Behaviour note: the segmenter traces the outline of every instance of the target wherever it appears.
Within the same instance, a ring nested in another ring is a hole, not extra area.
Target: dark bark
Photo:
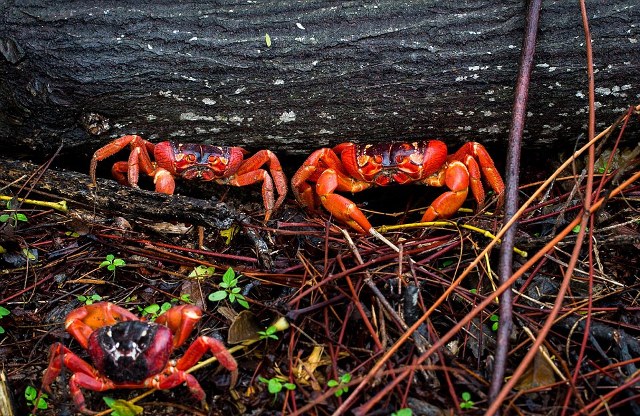
[[[456,144],[472,138],[494,147],[506,143],[526,6],[523,0],[480,0],[452,2],[383,0],[372,4],[365,2],[280,1],[260,4],[253,2],[219,2],[215,4],[168,2],[140,5],[138,1],[122,2],[25,0],[5,2],[0,10],[0,144],[6,151],[51,152],[63,140],[66,154],[87,155],[113,137],[136,132],[153,141],[171,139],[271,149],[281,153],[308,153],[311,148],[346,140],[373,141],[438,137]],[[585,130],[587,98],[584,47],[578,4],[566,0],[544,2],[525,133],[528,146],[572,141]],[[640,68],[640,8],[635,0],[587,3],[594,42],[599,124],[608,126],[624,108],[640,99],[640,84],[635,82]],[[93,121],[97,116],[109,126],[104,133]],[[265,35],[269,34],[272,45],[268,48]]]

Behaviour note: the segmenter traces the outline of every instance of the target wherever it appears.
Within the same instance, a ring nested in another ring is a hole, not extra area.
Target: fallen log
[[[243,145],[253,150],[267,147],[280,153],[303,154],[316,147],[348,140],[368,141],[407,140],[427,137],[444,138],[454,146],[472,138],[496,149],[506,142],[524,22],[525,2],[489,0],[465,2],[354,2],[329,4],[318,0],[299,2],[204,4],[169,2],[141,5],[136,2],[53,2],[30,0],[0,5],[0,144],[6,153],[42,157],[64,143],[63,155],[85,158],[111,138],[136,132],[153,141],[169,139],[230,145]],[[567,145],[586,130],[587,87],[583,31],[577,3],[561,1],[544,3],[531,87],[525,146]],[[615,3],[588,4],[596,70],[598,121],[608,126],[625,107],[640,100],[640,84],[634,81],[640,69],[638,48],[640,12],[635,0],[622,0]]]

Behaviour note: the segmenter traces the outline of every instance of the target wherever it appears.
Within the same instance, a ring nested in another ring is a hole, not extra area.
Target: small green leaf
[[[106,257],[106,261],[110,262],[111,264],[115,258],[116,257],[112,254],[108,254]]]
[[[271,47],[271,39],[269,34],[267,32],[265,35],[265,40],[267,47]]]
[[[1,306],[0,307],[0,318],[9,315],[11,313],[10,310],[7,309]]]
[[[218,291],[211,293],[208,297],[209,300],[214,302],[224,300],[227,296],[227,292],[222,290]]]
[[[37,390],[32,386],[27,386],[25,389],[25,398],[29,401],[34,401],[37,396]]]
[[[464,401],[469,401],[471,398],[471,394],[468,392],[466,391],[462,393],[461,396]]]
[[[5,329],[1,326],[0,327],[0,334],[4,334],[5,333]]]
[[[291,391],[296,389],[296,385],[293,383],[284,383],[283,386],[287,389]]]
[[[225,282],[229,282],[233,281],[235,277],[235,273],[233,269],[230,266],[225,272],[223,275],[222,280]]]
[[[45,398],[42,397],[37,400],[37,406],[36,404],[37,409],[47,409],[48,407],[48,405],[45,399]],[[43,395],[44,397],[44,394]]]
[[[143,311],[144,314],[155,314],[160,310],[160,306],[157,304],[151,304],[144,308]]]
[[[578,224],[578,225],[575,226],[572,230],[573,233],[577,233],[580,232],[581,227],[582,226]]]
[[[126,265],[126,262],[122,259],[118,259],[120,258],[113,260],[113,265],[117,267]]]
[[[331,388],[336,387],[340,384],[339,383],[337,380],[332,379],[327,382],[327,386]]]
[[[0,222],[7,222],[10,217],[8,214],[4,214],[0,215]]]
[[[238,297],[237,302],[238,304],[247,309],[251,308],[250,307],[249,303],[246,301],[244,297],[240,298],[241,297]],[[242,295],[237,295],[240,296]]]
[[[282,389],[282,384],[277,378],[273,378],[268,381],[268,389],[270,393],[275,394],[279,393]]]

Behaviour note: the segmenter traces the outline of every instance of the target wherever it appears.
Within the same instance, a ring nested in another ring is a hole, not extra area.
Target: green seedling
[[[460,407],[462,409],[469,409],[473,408],[474,404],[474,403],[471,399],[471,394],[466,391],[461,394],[461,398]]]
[[[105,267],[110,271],[112,271],[115,275],[115,272],[116,268],[121,267],[126,265],[126,263],[123,259],[117,258],[112,254],[108,254],[105,258],[105,260],[100,263],[99,267]]]
[[[24,393],[27,404],[29,408],[36,408],[40,410],[48,409],[48,402],[47,404],[48,395],[44,393],[38,397],[38,393],[37,389],[32,386],[27,386]],[[32,416],[32,414],[29,415]]]
[[[336,388],[334,394],[336,397],[340,397],[349,390],[348,384],[351,380],[352,376],[348,372],[339,377],[339,380],[332,379],[327,382],[327,386],[331,388]]]
[[[412,416],[412,410],[409,408],[402,408],[397,411],[392,413],[391,416]]]
[[[499,318],[497,315],[493,314],[489,318],[492,323],[492,324],[491,328],[494,332],[498,330],[499,326]]]
[[[296,385],[293,383],[286,382],[276,377],[269,379],[259,376],[258,379],[261,382],[267,384],[268,391],[272,394],[274,394],[274,400],[276,399],[278,394],[284,389],[291,391],[296,389]]]
[[[147,306],[143,308],[138,305],[138,309],[142,316],[149,318],[151,320],[155,320],[156,318],[164,313],[172,307],[172,304],[169,302],[164,302],[161,306],[155,303]]]
[[[8,223],[12,226],[16,226],[20,222],[26,222],[29,220],[25,214],[13,211],[13,205],[11,200],[8,200],[5,205],[7,210],[12,210],[12,212],[0,214],[0,223]]]
[[[278,340],[278,335],[277,337],[276,333],[279,329],[274,325],[272,325],[268,327],[263,331],[258,331],[258,335],[259,335],[261,340],[269,339]]]
[[[195,303],[190,299],[190,294],[181,294],[179,298],[175,298],[171,299],[171,303],[175,303],[182,302],[186,304],[191,304]]]
[[[249,309],[249,305],[244,296],[240,293],[242,289],[238,285],[239,275],[236,275],[232,268],[228,268],[222,277],[222,281],[219,285],[222,289],[212,293],[208,296],[208,300],[215,302],[228,298],[231,303],[236,302],[245,308]]]
[[[0,319],[2,319],[4,317],[9,315],[11,311],[1,306],[0,307]],[[5,333],[5,329],[1,326],[0,327],[0,334],[4,334]]]
[[[27,217],[25,214],[13,212],[9,214],[1,214],[0,217],[0,222],[4,223],[9,222],[10,224],[15,226],[19,221],[26,222],[28,221]]]
[[[86,305],[90,305],[94,303],[94,302],[98,302],[102,300],[101,296],[97,294],[95,294],[88,296],[82,295],[78,295],[77,298],[80,302],[82,302]]]

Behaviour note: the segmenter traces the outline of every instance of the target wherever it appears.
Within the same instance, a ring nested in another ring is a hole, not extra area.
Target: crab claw
[[[109,302],[101,302],[81,307],[69,313],[65,320],[65,329],[86,349],[88,345],[89,336],[98,328],[115,324],[122,321],[139,320],[137,316],[125,309]]]
[[[316,186],[316,191],[320,198],[322,204],[337,220],[343,222],[362,233],[370,232],[372,226],[362,211],[357,207],[355,203],[345,197],[333,192],[337,189],[343,188],[353,189],[351,180],[341,175],[335,169],[327,169],[319,176]]]
[[[433,201],[424,214],[421,220],[423,222],[428,222],[440,218],[449,218],[453,216],[463,204],[468,194],[469,182],[469,174],[467,168],[462,162],[456,161],[449,163],[442,175],[439,176],[436,183],[429,183],[438,186],[447,186],[450,190],[445,192]]]

